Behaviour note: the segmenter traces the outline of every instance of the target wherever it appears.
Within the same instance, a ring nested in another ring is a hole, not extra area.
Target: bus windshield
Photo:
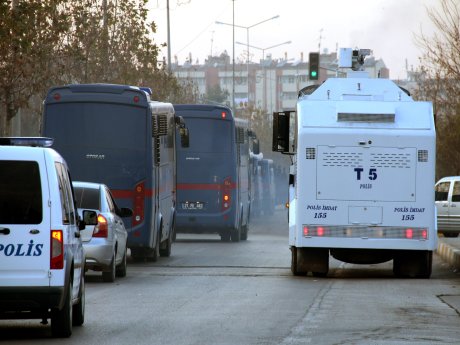
[[[193,133],[190,138],[190,144],[189,148],[181,148],[179,144],[177,147],[180,150],[186,150],[192,152],[206,152],[229,153],[231,152],[232,139],[231,122],[219,119],[201,118],[188,117],[186,120],[190,133]]]

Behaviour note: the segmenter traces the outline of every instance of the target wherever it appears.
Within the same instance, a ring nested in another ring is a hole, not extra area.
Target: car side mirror
[[[97,217],[97,213],[96,211],[88,210],[84,210],[83,213],[83,221],[85,224],[86,225],[97,225],[98,222]]]

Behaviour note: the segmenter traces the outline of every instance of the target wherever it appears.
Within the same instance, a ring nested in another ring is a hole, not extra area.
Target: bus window
[[[227,153],[231,152],[231,136],[228,134],[231,133],[231,122],[217,119],[187,118],[187,127],[192,134],[190,138],[189,147],[187,150],[194,152],[218,152]],[[193,133],[206,133],[206,135],[193,135]]]

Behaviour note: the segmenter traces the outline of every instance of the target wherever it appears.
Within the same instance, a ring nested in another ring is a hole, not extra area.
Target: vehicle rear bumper
[[[177,233],[218,233],[232,229],[235,227],[235,216],[232,214],[226,213],[224,214],[208,215],[190,214],[184,215],[176,214],[176,220],[175,229]]]
[[[112,243],[100,243],[90,243],[95,242],[92,238],[91,242],[82,244],[84,248],[85,254],[85,268],[93,270],[99,270],[107,268],[110,266],[114,251],[114,247]]]
[[[20,287],[0,287],[0,319],[30,319],[48,317],[49,315],[50,309],[59,307],[64,293],[64,287]]]

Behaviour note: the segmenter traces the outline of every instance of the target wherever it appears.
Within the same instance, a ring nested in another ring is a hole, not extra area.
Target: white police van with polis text
[[[42,319],[42,324],[47,324],[47,320],[51,318],[51,332],[54,337],[67,337],[71,335],[73,325],[80,326],[84,321],[85,290],[84,279],[84,256],[80,236],[80,229],[84,227],[84,223],[79,221],[74,202],[71,180],[65,161],[55,150],[51,149],[52,139],[46,138],[0,138],[0,319]]]

